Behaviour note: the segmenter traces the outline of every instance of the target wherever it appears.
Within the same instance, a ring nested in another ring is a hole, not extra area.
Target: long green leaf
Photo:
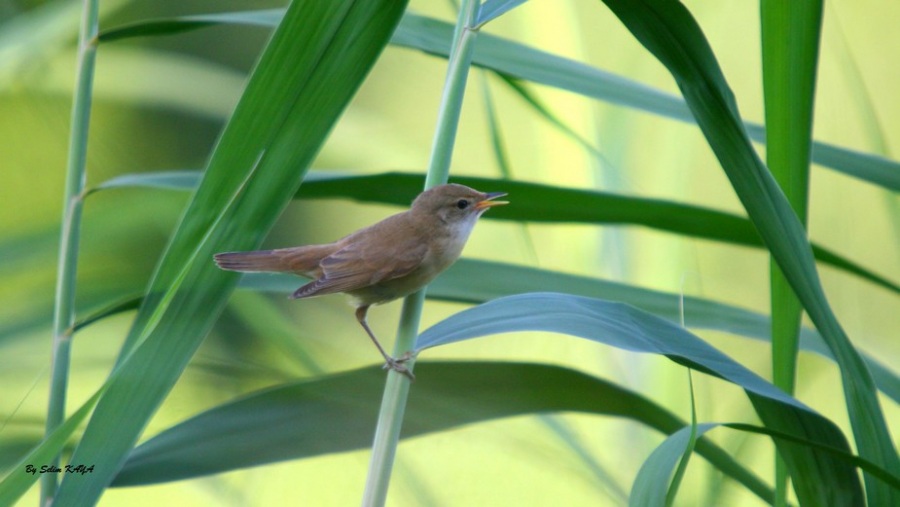
[[[783,2],[764,0],[760,3],[761,15],[763,75],[766,121],[766,159],[769,168],[801,223],[806,227],[807,221],[811,145],[817,62],[823,5],[820,0],[801,2]],[[802,311],[802,306],[777,264],[772,259],[770,268],[771,292],[773,383],[789,393],[794,391]],[[787,473],[781,461],[776,458],[776,476],[777,506],[787,505]]]
[[[674,361],[734,383],[746,391],[758,414],[767,427],[848,452],[849,447],[842,433],[834,424],[682,328],[674,324],[624,304],[558,293],[534,293],[502,298],[462,311],[429,328],[420,335],[418,346],[420,353],[428,348],[486,335],[522,331],[548,331],[567,334],[631,351],[665,355]],[[808,446],[776,440],[776,445],[791,471],[798,497],[804,505],[859,505],[862,501],[862,493],[856,472],[851,465],[833,455]]]
[[[431,299],[472,304],[478,304],[501,297],[530,292],[546,291],[561,292],[622,302],[676,323],[681,322],[682,316],[688,328],[715,330],[758,340],[770,341],[770,320],[767,316],[741,308],[701,298],[651,290],[615,282],[502,263],[462,258],[430,285],[427,298]],[[247,273],[242,277],[239,288],[285,294],[295,291],[302,278],[286,274]],[[880,390],[894,401],[900,404],[900,378],[889,369],[872,357],[863,356]],[[77,329],[109,316],[138,307],[141,298],[125,297],[114,303],[102,306],[96,312],[83,316],[76,324]],[[819,334],[814,329],[802,328],[800,348],[818,354],[833,361],[833,356]]]
[[[404,1],[346,1],[336,2],[296,1],[290,6],[254,70],[241,101],[221,137],[203,178],[158,268],[120,357],[122,361],[98,405],[72,458],[73,462],[93,462],[96,469],[92,475],[63,479],[56,505],[92,505],[100,497],[151,417],[181,373],[225,303],[238,278],[216,270],[210,256],[220,250],[253,248],[258,243],[297,189],[305,170],[339,115],[388,40],[405,6]]]
[[[480,27],[494,19],[499,17],[528,0],[488,0],[480,7],[475,24]]]
[[[177,480],[280,461],[364,448],[370,444],[384,373],[380,368],[367,368],[325,378],[288,384],[253,393],[200,414],[155,436],[134,450],[115,481],[114,486],[128,486]],[[555,366],[497,362],[424,362],[417,363],[417,382],[411,391],[402,433],[404,439],[470,424],[516,415],[563,411],[575,411],[629,418],[666,434],[673,433],[685,425],[684,421],[645,397],[604,380]],[[724,450],[702,438],[698,443],[697,452],[765,501],[771,501],[772,492],[751,473],[735,462]]]
[[[222,24],[237,24],[267,27],[276,27],[281,21],[285,13],[285,9],[265,9],[259,10],[217,13],[185,16],[169,19],[143,21],[118,27],[100,32],[99,39],[102,44],[135,37],[170,35],[179,33]]]
[[[777,263],[836,358],[840,370],[850,418],[860,455],[893,473],[900,473],[900,462],[877,398],[871,375],[834,315],[822,288],[805,230],[777,185],[753,149],[742,122],[732,93],[700,28],[685,7],[677,0],[650,0],[638,3],[621,0],[603,0],[632,33],[672,74],[687,103],[747,212]],[[894,491],[866,475],[867,497],[873,505],[900,504],[900,491]],[[814,497],[815,491],[802,491],[798,479],[798,469],[792,475],[799,499]]]
[[[807,221],[810,151],[819,37],[822,12],[822,1],[791,3],[763,0],[761,4],[763,51],[763,70],[767,129],[766,152],[767,164],[799,220],[805,225]],[[772,292],[771,302],[773,321],[773,373],[774,383],[788,392],[793,392],[798,336],[802,307],[778,267],[773,263],[771,276]]]
[[[629,505],[662,505],[661,500],[665,499],[668,480],[681,457],[690,438],[691,427],[687,426],[671,435],[655,449],[641,467],[633,484]],[[841,450],[766,428],[740,423],[704,423],[697,425],[697,435],[700,436],[717,427],[725,427],[741,431],[768,436],[814,447],[837,456],[842,460],[875,475],[891,487],[900,489],[900,477],[890,475],[870,462]]]
[[[500,37],[482,34],[474,55],[474,64],[517,78],[574,92],[586,96],[682,121],[691,122],[695,121],[683,99],[648,86],[573,60],[566,59]],[[824,143],[813,142],[812,160],[818,164],[894,191],[900,191],[900,163],[874,155],[856,152]],[[406,14],[391,43],[444,57],[448,54],[453,27],[445,22],[413,14]],[[761,125],[745,123],[748,133],[756,141],[765,142],[765,132]]]
[[[691,441],[693,432],[695,438],[699,438],[711,429],[715,428],[716,424],[704,423],[695,427],[687,426],[672,434],[659,445],[644,462],[633,482],[629,499],[629,507],[658,506],[668,505],[666,501],[672,474],[683,457],[686,449]]]
[[[453,181],[481,189],[499,188],[530,206],[502,208],[485,217],[491,219],[542,222],[565,222],[639,225],[678,234],[757,248],[764,246],[751,221],[733,214],[664,200],[632,197],[596,191],[566,188],[511,180],[461,176]],[[364,202],[373,202],[407,206],[422,189],[423,176],[410,173],[387,173],[372,175],[356,175],[330,172],[310,172],[297,197],[305,199],[330,198],[349,198]],[[92,192],[107,188],[142,186],[186,191],[194,188],[201,174],[190,171],[170,171],[117,176],[94,188]],[[823,247],[814,244],[815,257],[821,261],[900,294],[900,285]]]
[[[653,291],[625,284],[508,264],[470,260],[463,258],[432,284],[429,298],[473,304],[512,294],[545,290],[570,293],[625,302],[675,322],[679,322],[678,308],[680,295]],[[101,273],[89,271],[82,274],[84,290],[80,292],[76,330],[108,316],[137,308],[142,298],[143,275],[120,277],[111,287]],[[686,325],[691,328],[712,329],[761,340],[769,340],[769,319],[764,315],[708,300],[688,296],[684,301]],[[48,229],[40,233],[8,237],[0,241],[0,256],[5,260],[4,269],[11,270],[33,269],[33,264],[45,262],[34,253],[51,251],[56,232]],[[47,324],[46,317],[50,311],[49,304],[34,303],[0,320],[0,344],[36,331]],[[143,235],[144,222],[132,220],[110,220],[107,215],[89,218],[96,228],[110,232],[110,236],[121,243],[103,242],[103,248],[116,251],[118,245],[130,244],[136,235]],[[285,294],[296,290],[299,278],[288,275],[248,274],[241,279],[241,287]],[[879,389],[896,402],[900,403],[900,379],[886,367],[870,357],[864,357]],[[800,347],[833,360],[832,355],[815,331],[803,328]],[[52,286],[45,283],[30,287],[28,292],[39,294],[52,290]],[[306,180],[315,176],[311,171]]]
[[[510,40],[482,33],[472,61],[477,65],[509,76],[557,88],[678,120],[689,122],[695,121],[682,98],[584,64],[547,53]],[[894,191],[900,191],[900,163],[876,155],[858,152],[820,142],[813,142],[812,160],[818,164]],[[225,23],[271,26],[276,25],[280,9],[189,16],[162,20],[152,20],[105,31],[100,34],[101,40],[114,40],[127,37],[170,34]],[[454,26],[442,21],[406,12],[392,40],[391,44],[418,50],[446,58],[449,54]],[[765,142],[765,130],[760,124],[746,123],[747,130],[752,139],[759,142]]]
[[[501,297],[530,292],[553,291],[617,301],[631,305],[675,323],[680,323],[683,316],[686,327],[721,331],[759,340],[770,341],[770,321],[767,316],[744,309],[701,298],[660,292],[620,283],[501,263],[464,259],[460,260],[429,286],[428,298],[472,304],[478,304]],[[299,278],[291,275],[245,274],[239,286],[249,289],[276,292],[286,294],[296,290]],[[896,403],[900,403],[900,378],[890,369],[873,358],[865,355],[864,359],[875,377],[877,386]],[[834,357],[821,337],[814,329],[802,328],[800,347],[834,361]]]

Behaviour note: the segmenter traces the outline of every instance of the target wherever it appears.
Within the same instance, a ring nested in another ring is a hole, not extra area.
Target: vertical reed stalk
[[[99,0],[85,0],[83,10],[78,45],[78,58],[73,100],[65,185],[53,323],[53,350],[50,388],[45,435],[49,435],[65,420],[66,395],[69,372],[71,342],[75,317],[75,302],[76,274],[83,202],[83,195],[86,179],[86,157],[98,29]],[[41,505],[50,505],[58,487],[57,474],[47,473],[41,477]],[[49,465],[58,466],[61,459],[57,456]]]
[[[447,181],[472,54],[476,37],[475,20],[479,10],[479,0],[463,0],[455,31],[455,36],[448,63],[448,71],[444,86],[425,186],[426,190]],[[362,505],[366,507],[384,506],[410,386],[409,379],[392,369],[388,375],[378,420],[369,469]],[[401,356],[414,350],[425,293],[425,289],[405,298],[394,351],[395,357]],[[414,358],[406,365],[412,369]]]

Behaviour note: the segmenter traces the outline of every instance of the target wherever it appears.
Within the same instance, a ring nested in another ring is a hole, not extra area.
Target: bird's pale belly
[[[414,293],[429,283],[447,267],[453,262],[449,262],[444,266],[434,266],[440,269],[432,269],[420,268],[402,277],[380,282],[366,287],[346,292],[359,303],[371,305],[382,304]]]

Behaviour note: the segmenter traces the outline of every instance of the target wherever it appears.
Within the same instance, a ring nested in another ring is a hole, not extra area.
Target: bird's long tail
[[[269,272],[288,271],[287,267],[282,257],[275,255],[273,251],[231,252],[215,254],[214,259],[216,263],[221,269],[234,271],[249,272]]]
[[[316,270],[319,262],[325,253],[319,246],[302,247],[259,251],[237,252],[231,252],[215,254],[214,260],[221,269],[233,271],[248,272],[289,272],[303,274]]]

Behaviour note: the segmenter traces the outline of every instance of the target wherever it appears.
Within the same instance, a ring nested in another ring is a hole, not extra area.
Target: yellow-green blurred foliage
[[[50,327],[79,10],[78,1],[8,2],[0,8],[0,252],[0,384],[0,439],[36,437],[43,431],[50,356]],[[589,416],[567,414],[496,421],[405,442],[400,446],[390,505],[621,505],[638,467],[662,437],[633,424]],[[218,27],[174,36],[132,39],[99,47],[88,159],[88,187],[122,173],[202,168],[268,32],[262,28]],[[495,78],[488,78],[515,179],[670,199],[740,213],[740,205],[697,127],[547,88],[532,88],[554,113],[601,151],[601,161],[539,117]],[[768,258],[763,252],[640,229],[558,224],[526,226],[481,220],[464,254],[626,282],[644,287],[701,296],[768,314]],[[143,437],[251,389],[321,372],[355,368],[378,360],[341,296],[291,303],[281,297],[236,293],[234,309],[225,314]],[[899,3],[883,0],[827,2],[814,135],[821,141],[887,156],[896,155],[900,140]],[[314,163],[314,168],[368,172],[391,170],[421,171],[427,165],[446,61],[406,49],[388,48]],[[142,290],[188,196],[160,190],[121,189],[88,196],[79,265],[78,308],[85,312]],[[288,499],[297,505],[351,505],[359,502],[368,462],[366,450],[276,465],[162,486],[108,490],[100,505],[270,505]],[[484,30],[584,62],[675,94],[677,89],[666,70],[647,54],[598,0],[528,2]],[[485,358],[559,363],[625,384],[688,419],[690,410],[686,370],[661,358],[636,356],[567,337],[533,333],[492,337],[428,351],[422,358]],[[900,277],[898,198],[874,186],[817,166],[812,173],[810,235],[816,241],[897,282]],[[758,9],[756,2],[694,0],[686,2],[711,42],[746,120],[763,120]],[[889,366],[900,362],[900,299],[894,294],[831,268],[820,269],[831,302],[854,343]],[[293,203],[264,245],[272,247],[330,241],[397,210],[342,201]],[[69,407],[75,407],[95,390],[109,370],[133,315],[124,313],[75,335]],[[478,69],[472,73],[451,174],[497,176]],[[189,13],[270,7],[278,4],[239,1],[135,2],[104,2],[103,28],[143,19]],[[797,397],[846,427],[843,401],[833,363],[802,355]],[[755,421],[755,417],[738,388],[694,374],[699,416],[702,421]],[[729,505],[758,505],[758,501],[695,460],[679,500],[684,505],[701,505],[721,487]],[[771,476],[771,444],[718,429],[712,437],[765,479]],[[768,378],[768,346],[719,333],[700,333],[723,351]],[[376,334],[392,337],[401,305],[393,304],[369,313]],[[410,7],[418,12],[453,21],[449,3],[417,0]],[[428,302],[423,320],[425,327],[463,308],[459,305]],[[894,433],[900,429],[900,413],[890,400],[882,401]],[[512,206],[529,206],[511,194]]]

